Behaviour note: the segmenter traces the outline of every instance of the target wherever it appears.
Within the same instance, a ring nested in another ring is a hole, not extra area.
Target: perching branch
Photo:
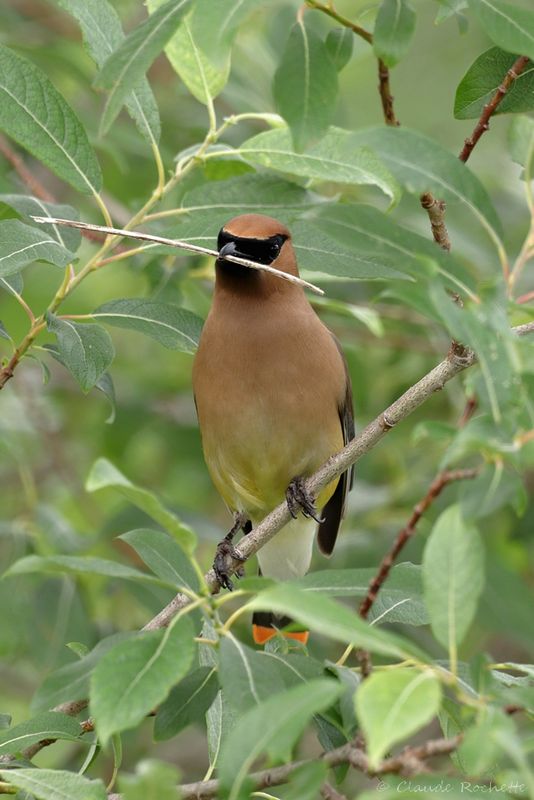
[[[455,348],[451,348],[446,359],[435,367],[370,423],[336,455],[331,457],[317,472],[306,481],[306,489],[315,497],[331,482],[338,477],[378,444],[388,431],[408,416],[459,373],[472,366],[477,360],[474,352],[466,347],[460,356]],[[286,502],[276,508],[239,543],[239,552],[246,561],[271,539],[289,522],[290,516]],[[189,597],[178,593],[164,609],[145,626],[144,630],[151,630],[167,626],[176,613],[189,602]],[[209,570],[205,577],[208,588],[213,593],[218,593],[220,586],[213,570]],[[534,321],[511,329],[518,336],[534,333]],[[233,574],[242,564],[234,559],[229,570]]]
[[[502,82],[488,103],[484,105],[481,115],[470,137],[465,140],[464,145],[459,155],[459,159],[465,163],[468,159],[481,136],[489,129],[489,121],[499,105],[514,82],[524,70],[529,62],[529,58],[525,56],[519,56],[512,66],[507,72]]]

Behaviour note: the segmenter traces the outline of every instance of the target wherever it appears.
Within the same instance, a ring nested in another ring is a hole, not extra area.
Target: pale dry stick
[[[52,223],[85,230],[99,231],[107,234],[137,239],[173,247],[200,254],[219,257],[218,251],[178,240],[146,233],[105,226],[100,226],[77,221],[50,217],[31,216],[33,220],[39,223]],[[310,290],[319,295],[324,295],[324,291],[318,287],[299,277],[280,271],[273,267],[235,256],[229,255],[224,259],[234,263],[271,274],[282,279]]]

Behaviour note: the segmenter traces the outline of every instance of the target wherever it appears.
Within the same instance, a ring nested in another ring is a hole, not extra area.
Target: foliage
[[[0,792],[23,798],[104,798],[117,790],[123,799],[197,797],[187,782],[216,779],[218,798],[277,797],[287,800],[328,797],[333,782],[344,797],[408,797],[434,794],[446,774],[451,797],[498,788],[501,797],[534,795],[527,725],[534,707],[531,627],[532,509],[528,496],[534,464],[533,337],[515,335],[510,328],[533,320],[528,264],[534,257],[533,151],[534,13],[528,0],[348,3],[240,0],[109,0],[7,0],[0,13],[0,273],[0,553],[2,557],[0,653]],[[359,462],[341,540],[329,570],[319,556],[311,573],[300,581],[277,584],[248,574],[233,594],[212,594],[208,571],[215,545],[228,522],[203,465],[190,385],[191,362],[213,291],[212,259],[117,235],[91,238],[61,224],[37,224],[35,215],[92,221],[157,234],[211,248],[228,217],[249,212],[272,214],[291,227],[302,276],[324,287],[327,297],[311,301],[342,342],[353,381],[359,430],[443,358],[474,351],[478,362]],[[311,629],[309,648],[278,635],[261,650],[251,647],[248,612],[269,608]],[[403,562],[389,572],[377,568],[402,528]],[[179,592],[164,628],[157,615]],[[472,143],[461,160],[454,153],[465,136]],[[434,236],[418,199],[425,192]],[[372,611],[356,613],[365,597]],[[447,252],[444,223],[453,247]]]

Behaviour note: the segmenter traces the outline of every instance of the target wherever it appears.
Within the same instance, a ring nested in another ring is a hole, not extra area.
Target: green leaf
[[[417,565],[406,563],[393,567],[387,581],[381,590],[373,606],[370,620],[390,623],[397,622],[414,625],[423,625],[429,622],[428,614],[423,599],[421,568]],[[328,570],[312,572],[298,581],[298,586],[309,592],[336,597],[351,596],[362,598],[366,596],[370,582],[377,572],[374,568],[359,569]]]
[[[0,338],[2,338],[8,341],[12,341],[12,339],[4,325],[0,320]],[[1,284],[1,278],[0,280],[0,286]]]
[[[525,174],[524,179],[529,181],[532,169],[532,162],[534,155],[534,119],[526,116],[517,116],[512,121],[508,134],[508,146],[512,160],[525,168]]]
[[[493,238],[501,235],[502,227],[491,201],[485,189],[476,176],[453,154],[431,139],[417,132],[404,128],[383,127],[369,128],[352,134],[353,146],[366,146],[373,149],[400,183],[410,192],[418,195],[423,192],[430,191],[450,205],[462,207],[473,213]]]
[[[86,574],[140,581],[146,583],[167,586],[174,589],[174,582],[165,580],[114,561],[88,556],[81,557],[75,556],[46,556],[28,555],[14,562],[5,573],[3,577],[12,577],[17,575],[34,573],[43,574]]]
[[[380,59],[389,67],[394,67],[406,54],[415,29],[416,15],[408,0],[382,0],[376,20],[373,36],[373,47],[376,57]]]
[[[176,735],[191,724],[203,721],[205,715],[215,699],[219,689],[216,667],[203,666],[193,671],[174,687],[166,701],[160,706],[156,718],[154,730],[154,737],[156,741],[164,741]]]
[[[491,707],[487,707],[480,715],[475,725],[470,727],[464,732],[463,739],[458,751],[458,756],[463,767],[469,775],[482,775],[491,770],[503,755],[499,739],[499,735],[514,735],[514,725],[511,719],[502,710]]]
[[[187,553],[191,553],[196,543],[196,535],[190,528],[180,521],[177,516],[166,508],[152,492],[135,485],[110,462],[106,459],[100,458],[94,463],[86,482],[86,491],[93,492],[105,488],[113,488],[135,505],[151,517],[176,538],[178,542]]]
[[[259,655],[277,665],[278,672],[284,686],[288,688],[302,683],[306,683],[315,678],[324,677],[324,668],[323,664],[307,655],[296,653],[291,653],[284,654],[277,652],[273,652],[266,649]]]
[[[474,11],[487,35],[492,39],[497,46],[507,51],[524,55],[534,60],[534,12],[511,5],[500,0],[469,0],[469,8]]]
[[[65,665],[52,672],[46,677],[34,696],[31,708],[33,712],[41,711],[68,701],[75,701],[87,698],[89,691],[89,681],[92,670],[102,656],[118,643],[134,636],[134,633],[119,633],[102,639],[88,654],[79,660]]]
[[[463,639],[475,614],[484,581],[484,552],[481,540],[476,528],[464,520],[459,505],[453,505],[444,511],[436,521],[425,547],[423,558],[423,583],[426,602],[434,635],[450,652],[454,652]]]
[[[144,759],[137,764],[135,774],[122,774],[118,776],[118,787],[121,793],[122,800],[179,800],[180,794],[177,786],[180,776],[179,770],[173,764],[155,759]]]
[[[78,212],[72,206],[46,202],[35,197],[27,195],[11,194],[0,194],[0,202],[4,203],[25,218],[25,224],[36,227],[41,233],[45,232],[64,248],[74,253],[79,248],[81,241],[81,232],[76,229],[61,225],[36,223],[30,215],[43,216],[48,216],[69,219],[78,219]]]
[[[24,224],[16,219],[0,221],[0,277],[5,277],[18,271],[32,262],[38,260],[46,261],[60,267],[64,267],[72,261],[74,255],[57,242],[49,233]]]
[[[22,790],[30,793],[37,800],[66,800],[72,798],[79,798],[85,800],[107,800],[107,794],[103,783],[99,780],[89,780],[83,776],[73,772],[49,769],[24,768],[16,769],[0,770],[0,775],[3,780]]]
[[[352,56],[354,41],[354,34],[348,27],[338,27],[330,30],[327,35],[325,43],[331,59],[339,73],[348,63]]]
[[[116,401],[115,390],[112,378],[108,372],[104,372],[100,377],[95,384],[95,388],[105,395],[110,405],[110,411],[109,415],[105,421],[107,425],[114,422],[116,414]]]
[[[332,705],[342,692],[341,686],[335,682],[324,679],[318,679],[310,682],[306,685],[294,687],[278,694],[243,714],[224,743],[220,766],[220,777],[223,788],[228,792],[228,800],[236,800],[241,797],[251,767],[261,754],[266,753],[272,761],[289,760],[294,745],[312,716]]]
[[[24,282],[21,273],[13,273],[11,276],[5,277],[0,278],[0,285],[3,289],[11,294],[17,294],[21,295],[23,291],[24,287]]]
[[[109,366],[113,360],[115,353],[112,341],[108,333],[101,326],[94,324],[80,324],[72,321],[60,318],[48,313],[46,317],[48,330],[57,337],[58,351],[62,361],[80,385],[84,392],[88,392],[96,383]]]
[[[12,717],[10,715],[6,714],[0,713],[0,730],[4,730],[9,728],[11,724]]]
[[[485,105],[492,99],[509,70],[518,56],[505,52],[497,47],[493,47],[480,55],[469,68],[457,87],[454,105],[454,115],[456,119],[474,119],[479,117]],[[534,64],[529,64],[512,84],[495,110],[493,115],[531,111],[534,107]]]
[[[221,92],[227,81],[230,68],[230,59],[228,58],[219,66],[215,65],[201,49],[196,39],[192,23],[192,11],[185,16],[176,32],[165,47],[165,53],[175,71],[196,99],[206,105]],[[148,8],[151,13],[163,4],[164,0],[149,0]]]
[[[157,302],[140,298],[114,300],[100,306],[91,314],[92,318],[117,327],[134,330],[149,336],[167,348],[190,353],[194,353],[197,347],[203,322],[201,318],[189,311],[170,304]]]
[[[117,116],[130,92],[134,89],[175,31],[190,5],[191,0],[169,0],[143,23],[134,29],[103,63],[95,81],[97,87],[110,90],[101,122],[102,134],[107,131]]]
[[[70,716],[62,713],[49,712],[44,713],[11,728],[0,735],[0,756],[8,753],[16,754],[35,743],[44,739],[59,739],[73,741],[77,740],[81,734],[80,724]]]
[[[144,562],[158,577],[178,590],[182,590],[184,587],[192,591],[199,591],[199,581],[198,576],[186,553],[178,543],[169,535],[161,531],[145,529],[140,529],[128,532],[119,537],[130,545],[137,553]]]
[[[166,698],[172,686],[187,673],[194,655],[194,630],[191,620],[184,616],[176,616],[167,629],[142,633],[127,641],[120,643],[101,658],[91,676],[90,703],[91,713],[94,717],[99,738],[105,745],[113,734],[134,727],[149,713]]]
[[[265,657],[263,653],[255,651],[245,645],[230,633],[221,640],[219,654],[219,677],[222,689],[228,701],[239,714],[284,689],[284,683],[279,672],[279,667],[276,661]]]
[[[211,0],[195,0],[192,18],[192,31],[200,49],[218,64],[222,65],[228,62],[231,46],[241,24],[253,8],[262,4],[263,0],[219,0],[215,3]]]
[[[319,215],[310,221],[298,221],[293,227],[294,244],[301,265],[307,268],[345,277],[376,279],[391,277],[403,277],[403,272],[420,282],[426,276],[434,276],[436,271],[447,287],[467,297],[472,293],[470,287],[472,281],[458,260],[453,255],[436,248],[435,243],[395,223],[389,216],[370,206],[362,204],[331,204],[319,209]],[[330,244],[328,258],[320,251],[319,241],[321,237]]]
[[[273,78],[273,95],[277,111],[284,117],[290,128],[295,150],[300,151],[326,133],[336,108],[338,89],[337,70],[321,37],[311,28],[305,24],[304,18],[299,17],[291,32],[280,62]]]
[[[395,202],[400,194],[398,184],[384,164],[374,153],[372,143],[367,147],[359,146],[354,134],[340,129],[332,128],[323,139],[304,153],[296,153],[292,146],[290,131],[282,128],[261,133],[243,143],[238,151],[245,160],[277,171],[311,179],[315,181],[354,185],[375,185]],[[223,151],[216,156],[225,156]]]
[[[413,670],[399,668],[391,671],[374,673],[362,683],[355,696],[356,712],[366,738],[368,755],[371,769],[376,769],[392,744],[403,740],[429,722],[437,714],[441,700],[441,689],[438,679],[429,671],[420,672]]]
[[[119,16],[108,0],[56,0],[59,6],[72,15],[78,22],[82,31],[85,46],[89,54],[98,67],[102,67],[109,56],[121,45],[125,38]],[[129,114],[135,122],[140,132],[149,143],[155,143],[159,141],[161,129],[158,107],[147,79],[142,77],[125,100]]]
[[[284,794],[284,800],[317,800],[321,793],[320,791],[327,778],[328,767],[321,761],[316,762],[303,765],[291,773],[288,783],[287,791]]]
[[[437,286],[431,286],[428,293],[429,299],[454,338],[473,349],[477,355],[480,369],[484,383],[480,387],[481,392],[480,401],[490,408],[496,423],[501,420],[503,411],[510,402],[510,391],[519,360],[517,353],[517,338],[511,333],[506,313],[500,298],[490,298],[483,304],[466,303],[462,309],[452,302],[449,296]]]
[[[231,215],[235,216],[245,213],[266,213],[272,216],[277,216],[303,213],[316,206],[313,196],[303,188],[276,176],[265,174],[247,174],[223,181],[212,181],[192,189],[185,194],[181,204],[185,224],[201,215],[202,220],[219,219],[222,212],[226,221]]]
[[[372,308],[367,307],[325,297],[314,297],[311,304],[317,309],[326,314],[331,313],[335,315],[355,320],[365,326],[370,333],[379,338],[383,337],[385,332],[384,326],[379,312]]]
[[[315,596],[296,585],[288,582],[276,585],[258,593],[257,597],[248,605],[251,610],[261,610],[268,609],[278,614],[289,615],[297,622],[327,637],[375,652],[404,658],[408,657],[408,652],[414,653],[413,646],[398,636],[371,627],[352,611],[325,596]]]
[[[222,690],[217,694],[213,703],[206,713],[206,719],[209,762],[212,769],[217,765],[222,745],[237,721],[237,716]],[[219,663],[218,652],[214,647],[207,645],[199,647],[199,662],[202,666],[217,667]],[[202,626],[201,637],[215,641],[219,638],[211,620],[205,619]]]
[[[44,74],[28,61],[0,44],[0,104],[2,111],[0,118],[0,129],[41,161],[61,178],[83,193],[96,194],[101,187],[101,174],[98,162],[83,127],[70,107]]]
[[[409,280],[408,276],[394,266],[395,262],[387,256],[376,252],[358,251],[352,243],[337,236],[337,229],[332,229],[319,218],[315,220],[300,220],[292,225],[292,236],[300,270],[305,273],[312,273],[311,277],[331,277],[358,280]]]
[[[463,516],[467,519],[479,519],[488,516],[506,505],[510,505],[518,511],[522,507],[526,507],[528,500],[526,496],[524,482],[521,476],[516,473],[503,469],[501,462],[487,464],[481,474],[472,481],[463,482],[460,493],[460,502]]]

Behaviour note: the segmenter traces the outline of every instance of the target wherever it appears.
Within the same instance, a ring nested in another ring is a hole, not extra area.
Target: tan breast
[[[313,311],[299,289],[257,303],[233,297],[228,302],[216,302],[205,324],[193,369],[193,383],[206,462],[215,485],[231,509],[242,510],[258,517],[282,501],[290,480],[297,475],[309,475],[331,455],[343,447],[343,439],[338,410],[345,393],[345,372],[342,360],[332,336]],[[319,506],[324,505],[335,489],[335,483],[320,497]]]

